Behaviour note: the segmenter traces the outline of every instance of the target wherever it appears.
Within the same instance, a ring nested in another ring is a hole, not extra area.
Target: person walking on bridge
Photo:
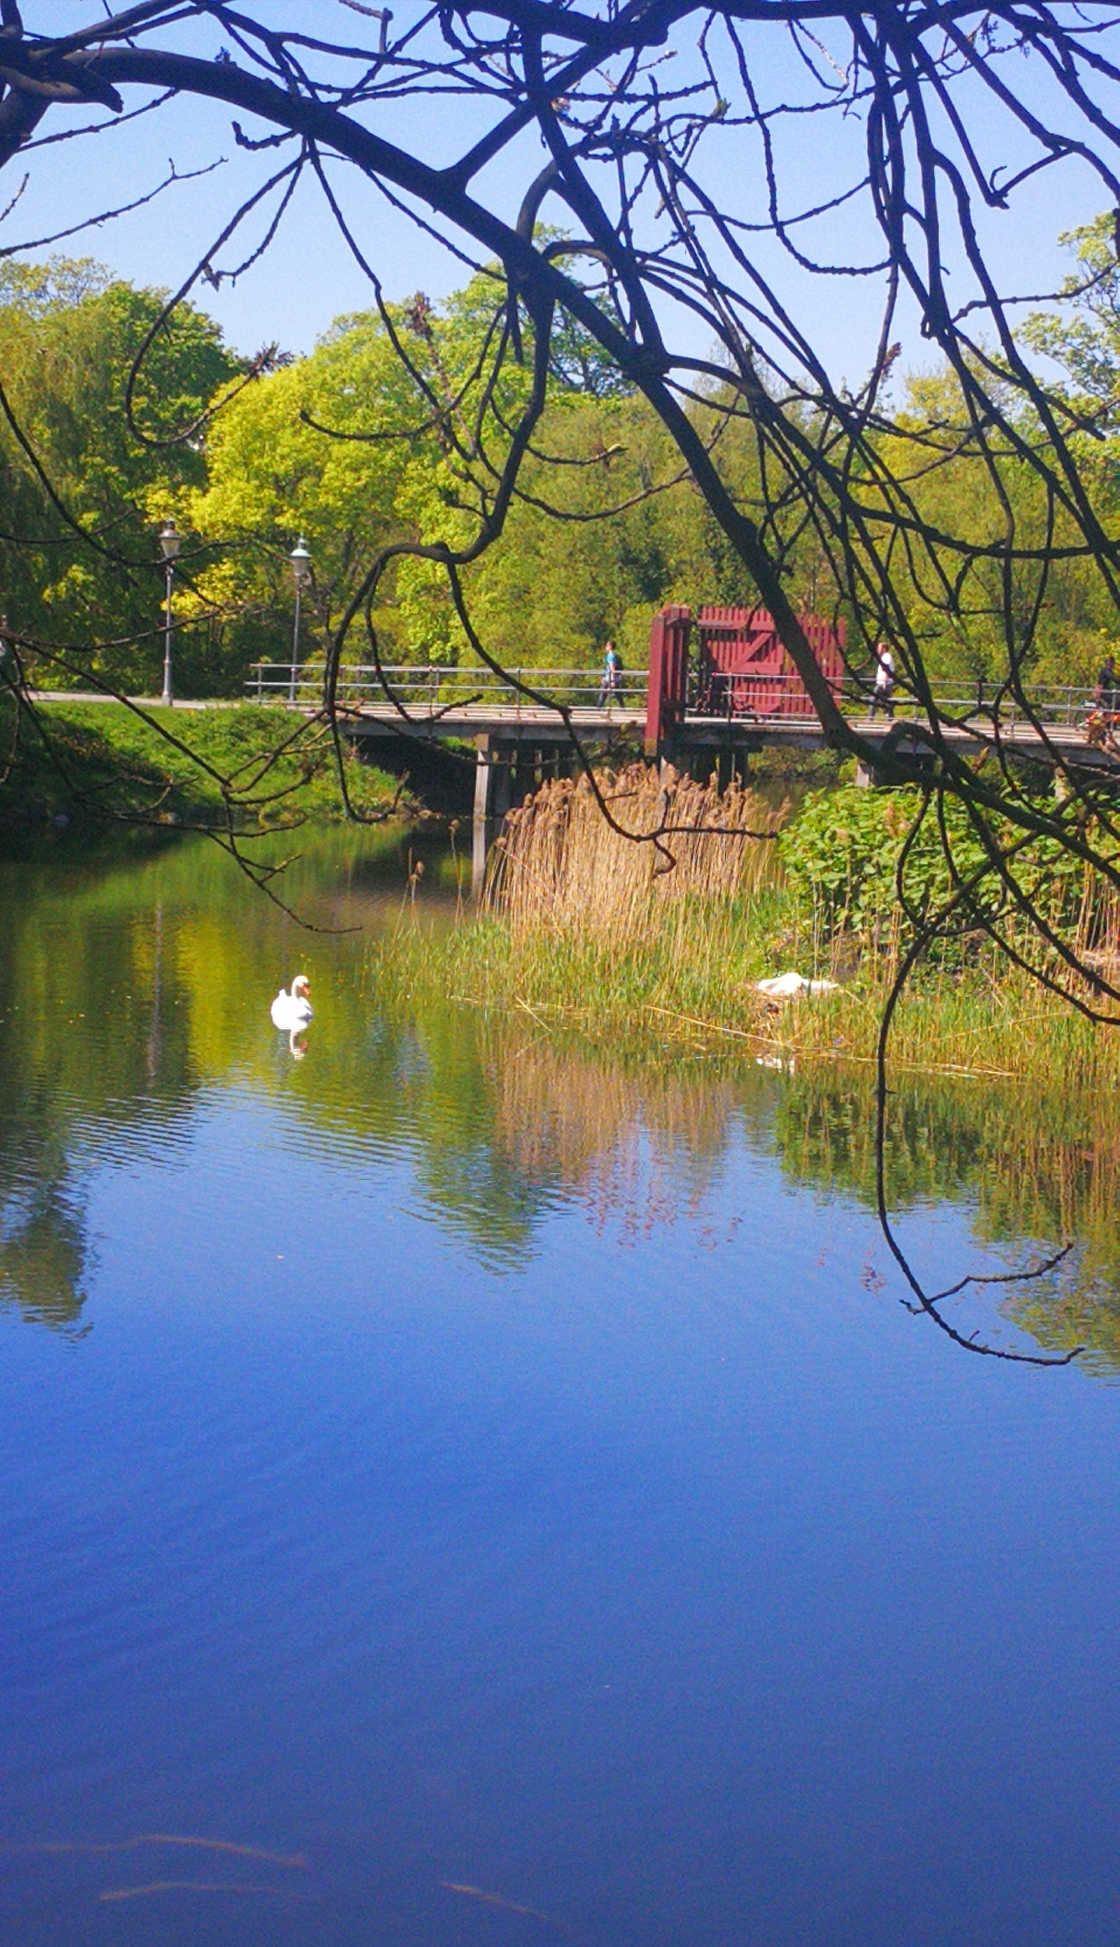
[[[1113,653],[1109,652],[1098,675],[1095,691],[1095,701],[1098,708],[1105,713],[1113,714],[1120,710],[1120,677],[1116,671]]]
[[[893,695],[895,684],[895,673],[893,657],[889,644],[882,640],[875,645],[876,664],[872,700],[868,715],[873,717],[881,705],[888,719],[893,719],[894,713]]]
[[[599,709],[609,706],[610,698],[621,695],[622,662],[612,640],[608,639],[604,652],[604,665],[597,705]]]

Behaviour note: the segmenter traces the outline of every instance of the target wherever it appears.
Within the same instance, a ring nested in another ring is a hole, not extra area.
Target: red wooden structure
[[[816,710],[776,631],[772,616],[766,610],[711,606],[702,607],[695,617],[687,606],[671,606],[657,614],[652,623],[646,731],[646,749],[655,750],[672,735],[689,711],[696,716],[743,720],[755,717],[815,718]],[[844,622],[833,625],[819,617],[805,615],[798,618],[825,677],[837,692],[843,679]],[[695,657],[689,655],[693,628],[696,635]]]

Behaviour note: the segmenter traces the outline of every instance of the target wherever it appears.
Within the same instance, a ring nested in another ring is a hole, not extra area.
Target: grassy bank
[[[658,1041],[702,1054],[735,1046],[768,1061],[812,1060],[868,1068],[874,1060],[880,1021],[904,939],[893,894],[894,861],[910,822],[901,795],[838,791],[819,798],[786,826],[787,808],[734,789],[722,795],[682,779],[671,783],[668,803],[657,775],[636,768],[603,781],[610,815],[628,831],[647,832],[667,818],[673,868],[654,849],[613,833],[586,787],[552,784],[508,820],[484,914],[432,940],[420,926],[372,949],[379,986],[402,997],[441,992],[482,1008],[509,1011],[602,1048],[639,1053]],[[1094,1089],[1114,1089],[1120,1079],[1120,1037],[1094,1027],[980,940],[916,969],[896,1016],[890,1049],[896,1069]],[[759,979],[787,970],[837,979],[838,992],[775,1006],[755,990]],[[928,869],[945,870],[938,852]]]
[[[0,780],[0,831],[17,840],[59,825],[93,828],[138,821],[156,826],[223,824],[230,806],[239,828],[250,831],[281,825],[295,816],[325,820],[342,815],[331,745],[319,727],[295,725],[291,717],[268,707],[240,704],[228,708],[151,710],[154,727],[123,705],[68,703],[38,705],[35,721],[25,714],[7,776]],[[346,773],[354,802],[364,813],[386,814],[398,798],[400,781],[350,756]],[[13,743],[14,705],[0,698],[0,751],[5,761]],[[296,736],[272,764],[270,752],[296,729]],[[402,795],[397,809],[403,814],[415,809],[414,801]]]
[[[749,1053],[778,1061],[805,1059],[864,1066],[872,1065],[888,982],[884,972],[865,966],[836,994],[772,1007],[754,991],[754,982],[787,964],[768,948],[764,909],[721,906],[694,907],[671,938],[632,942],[620,947],[580,937],[516,935],[506,921],[489,915],[433,937],[423,925],[409,924],[370,949],[379,992],[424,1000],[439,994],[489,1010],[518,1010],[531,1025],[572,1034],[595,1048],[639,1055],[657,1040],[711,1054],[737,1044]],[[917,1072],[1008,1079],[1079,1089],[1115,1088],[1120,1080],[1120,1037],[1092,1026],[1016,971],[970,970],[916,974],[897,1014],[890,1047],[895,1068]],[[771,906],[771,918],[781,919],[780,897]]]

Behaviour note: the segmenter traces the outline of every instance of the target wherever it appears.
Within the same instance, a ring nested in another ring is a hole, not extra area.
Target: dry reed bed
[[[668,907],[684,902],[755,893],[770,871],[774,840],[789,807],[771,808],[751,790],[733,786],[721,794],[714,782],[702,785],[666,766],[661,772],[637,762],[617,774],[604,770],[596,778],[610,817],[606,818],[588,778],[550,780],[507,816],[493,856],[487,891],[488,905],[518,933],[543,926],[564,933],[632,940],[648,932]]]
[[[439,941],[401,936],[380,957],[379,981],[386,996],[431,990],[485,1008],[514,1006],[551,1031],[573,1033],[590,1045],[640,1055],[659,1044],[705,1053],[871,1067],[880,1020],[897,962],[898,939],[862,953],[850,935],[822,950],[812,920],[782,879],[772,839],[748,835],[779,830],[787,814],[737,786],[726,792],[638,764],[598,779],[618,831],[605,820],[587,779],[551,781],[508,816],[492,865],[483,915]],[[967,970],[920,968],[895,1017],[890,1056],[897,1071],[1025,1081],[1066,1089],[1115,1090],[1120,1084],[1120,1032],[1098,1031],[988,948]],[[791,967],[807,974],[835,972],[845,983],[841,994],[774,1008],[754,990],[758,978]],[[1102,958],[1111,951],[1113,913],[1083,913],[1082,931]],[[675,864],[667,871],[647,835],[664,827]]]

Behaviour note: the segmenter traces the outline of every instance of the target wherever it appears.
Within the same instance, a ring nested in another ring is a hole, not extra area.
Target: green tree
[[[491,396],[485,392],[501,287],[482,274],[438,308],[421,295],[387,313],[362,313],[340,319],[311,355],[243,390],[214,418],[207,442],[207,485],[183,495],[182,510],[191,527],[226,547],[200,580],[200,593],[214,603],[242,604],[246,617],[234,626],[244,659],[287,660],[292,596],[287,556],[297,532],[307,534],[316,564],[312,628],[336,621],[377,549],[399,541],[465,547],[487,516],[495,478],[530,385],[531,326],[522,320],[523,358],[506,364]],[[507,520],[504,545],[463,570],[463,582],[480,637],[489,652],[514,665],[566,667],[596,658],[607,634],[620,641],[629,661],[642,658],[652,612],[668,599],[754,602],[758,598],[645,400],[600,368],[604,361],[575,326],[566,323],[549,381],[548,402]],[[387,660],[454,664],[470,654],[440,561],[402,554],[380,582],[374,618]],[[695,412],[742,504],[761,507],[754,442],[743,421],[725,421],[724,401],[715,397]],[[367,642],[359,616],[347,652],[360,658]],[[809,582],[798,566],[800,599]]]
[[[22,440],[7,419],[0,430],[0,567],[5,603],[12,625],[29,636],[78,648],[81,662],[114,683],[151,689],[162,653],[157,634],[134,645],[126,639],[158,627],[162,582],[154,532],[186,485],[201,485],[205,475],[205,439],[155,443],[200,419],[213,395],[239,369],[214,322],[190,305],[181,305],[156,334],[144,357],[135,387],[134,414],[143,438],[129,425],[124,396],[130,367],[163,309],[164,294],[113,280],[92,261],[56,259],[45,265],[6,265],[0,271],[0,380]],[[177,671],[183,686],[205,689],[228,677],[219,642],[209,630],[187,634],[177,651]],[[182,576],[189,579],[198,567],[189,547],[183,550]]]
[[[1120,428],[1120,262],[1117,257],[1115,212],[1106,211],[1089,224],[1063,234],[1058,241],[1075,251],[1079,269],[1067,276],[1060,295],[1067,301],[1064,313],[1034,313],[1024,322],[1024,342],[1062,368],[1071,382],[1071,393],[1099,430]]]

